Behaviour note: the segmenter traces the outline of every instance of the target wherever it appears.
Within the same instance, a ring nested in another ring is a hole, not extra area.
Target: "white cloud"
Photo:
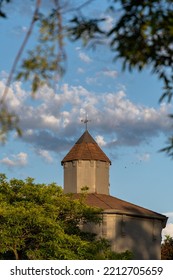
[[[9,167],[14,167],[15,165],[15,164],[14,160],[11,160],[7,157],[6,157],[1,160],[0,161],[1,163]]]
[[[168,221],[166,226],[163,230],[162,232],[163,240],[165,236],[168,235],[172,237],[173,237],[173,212],[168,212],[163,214],[168,217]]]
[[[103,72],[103,76],[104,75],[111,78],[116,78],[118,73],[116,72],[118,71],[112,70],[104,70]]]
[[[34,130],[30,129],[26,129],[28,130],[25,130],[25,135],[33,135],[34,134]]]
[[[143,153],[145,154],[138,155],[139,162],[140,161],[145,161],[145,162],[150,160],[150,154],[148,153]]]
[[[43,114],[42,113],[41,117],[43,125],[44,127],[44,125],[50,128],[50,129],[53,128],[58,128],[60,121],[60,120],[55,117],[56,116]]]
[[[105,146],[106,144],[106,143],[103,136],[99,135],[98,134],[95,138],[97,143],[98,143],[99,146]]]
[[[77,70],[78,73],[84,73],[86,71],[82,68],[80,66]]]
[[[24,33],[26,33],[28,31],[28,27],[24,26],[15,26],[11,31],[13,35],[20,36]]]
[[[109,78],[113,79],[117,78],[118,72],[115,70],[111,70],[109,69],[105,68],[101,71],[99,71],[95,73],[92,77],[86,77],[86,83],[89,85],[95,85],[100,86],[104,84],[105,82],[107,83],[106,79]]]
[[[104,23],[104,27],[106,31],[109,31],[111,28],[112,30],[112,28],[115,20],[112,16],[108,15],[107,14],[106,19]]]
[[[21,88],[21,82],[16,82],[12,84],[8,91],[8,94],[6,96],[6,103],[9,109],[13,111],[18,110],[20,110],[22,106],[22,104],[27,97],[27,93]],[[0,96],[2,96],[5,88],[6,80],[5,78],[4,80],[0,81]]]
[[[43,158],[46,162],[51,163],[53,162],[53,159],[49,152],[49,151],[41,149],[38,149],[37,152],[37,154]]]
[[[10,110],[16,112],[20,119],[20,126],[23,132],[23,136],[22,140],[42,150],[58,152],[68,148],[80,134],[82,129],[81,120],[85,117],[83,112],[87,112],[90,120],[89,128],[92,130],[94,127],[95,136],[99,136],[98,140],[101,145],[106,145],[107,149],[119,146],[137,146],[161,134],[161,133],[166,135],[171,132],[172,126],[171,118],[166,117],[172,105],[162,104],[158,109],[140,105],[129,100],[123,90],[116,92],[105,92],[98,94],[89,91],[85,88],[81,86],[70,86],[67,84],[62,85],[55,95],[54,91],[46,86],[39,90],[34,101],[31,100],[30,94],[21,89],[21,84],[17,82],[11,85],[7,98],[7,103]],[[150,155],[140,155],[141,160],[148,160]],[[4,86],[4,82],[0,81],[0,94],[2,94]],[[11,157],[5,160],[10,164]]]
[[[20,152],[22,153],[19,153],[16,157],[19,165],[21,166],[25,166],[27,164],[28,156],[26,153]]]
[[[168,235],[172,237],[173,237],[173,223],[168,223],[164,229],[163,230],[162,232],[163,240],[165,236]]]
[[[0,164],[1,163],[5,165],[10,168],[15,167],[23,167],[27,165],[28,161],[28,155],[26,153],[20,152],[19,154],[13,155],[12,154],[11,158],[7,157],[4,157],[4,158],[0,160]]]
[[[166,215],[168,218],[168,222],[173,224],[173,212],[168,212],[163,214]]]
[[[86,83],[89,85],[93,85],[98,84],[98,78],[96,77],[86,77]]]
[[[5,80],[5,82],[8,77],[8,73],[6,71],[2,70],[0,73],[0,79]]]
[[[87,63],[87,64],[92,62],[92,59],[87,55],[83,52],[80,51],[79,53],[79,57],[83,62]]]

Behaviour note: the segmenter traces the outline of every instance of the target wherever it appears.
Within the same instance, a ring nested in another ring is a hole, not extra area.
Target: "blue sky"
[[[168,224],[165,232],[173,235],[173,190],[172,186],[173,176],[173,161],[163,153],[158,152],[161,148],[165,147],[167,139],[172,132],[172,122],[167,116],[172,110],[172,104],[157,103],[162,92],[162,84],[150,72],[149,68],[139,74],[136,70],[131,73],[121,71],[121,61],[113,62],[113,56],[106,46],[101,46],[95,51],[83,48],[80,42],[72,43],[66,41],[67,66],[65,76],[57,83],[55,91],[46,86],[41,89],[33,100],[28,85],[18,81],[11,84],[6,101],[10,109],[17,113],[20,118],[20,125],[24,135],[20,140],[15,133],[11,133],[6,144],[0,146],[0,173],[6,173],[9,179],[14,177],[24,179],[29,176],[35,178],[36,182],[49,183],[53,181],[63,187],[63,169],[60,163],[62,159],[83,132],[85,128],[81,121],[88,113],[89,123],[89,131],[112,162],[110,170],[110,189],[111,195],[167,215],[169,217]],[[23,1],[15,0],[19,5],[9,4],[8,9],[8,20],[0,19],[1,28],[0,61],[0,94],[2,94],[7,76],[11,68],[12,63],[26,33],[33,9],[31,1],[26,1],[24,6]],[[26,48],[31,48],[37,38],[35,30]],[[113,23],[112,15],[107,14],[106,28]],[[93,6],[93,11],[102,14],[101,7]],[[49,2],[43,1],[46,9]]]

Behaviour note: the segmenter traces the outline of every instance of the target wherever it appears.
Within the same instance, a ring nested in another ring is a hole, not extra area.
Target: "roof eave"
[[[148,215],[148,214],[141,213],[137,213],[133,212],[120,210],[114,209],[106,209],[102,211],[102,213],[107,214],[114,214],[130,216],[137,217],[141,217],[151,219],[157,219],[162,221],[163,223],[163,229],[166,225],[166,223],[168,219],[169,218],[163,215],[159,214],[156,214],[158,213],[151,215],[153,214]]]

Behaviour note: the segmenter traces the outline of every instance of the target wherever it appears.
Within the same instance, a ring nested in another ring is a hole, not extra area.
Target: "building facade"
[[[112,250],[118,252],[122,252],[128,250],[132,252],[134,256],[134,259],[161,259],[161,236],[162,230],[166,225],[167,217],[158,213],[115,197],[111,196],[109,190],[109,170],[111,163],[110,159],[106,155],[101,149],[87,130],[86,130],[67,154],[64,158],[61,163],[64,169],[64,193],[74,193],[74,198],[79,199],[83,186],[88,188],[86,199],[87,205],[98,207],[102,209],[102,223],[99,225],[88,224],[83,227],[84,230],[90,231],[96,233],[100,237],[104,237],[110,241]]]

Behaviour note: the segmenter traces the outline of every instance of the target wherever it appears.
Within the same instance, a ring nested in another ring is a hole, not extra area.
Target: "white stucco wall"
[[[142,217],[137,217],[119,214],[108,213],[103,215],[103,222],[99,225],[93,225],[95,224],[85,226],[84,229],[91,232],[95,232],[99,237],[104,237],[110,241],[112,250],[118,252],[122,252],[127,250],[131,251],[134,255],[134,259],[154,260],[161,259],[161,238],[162,224],[161,220]]]
[[[64,165],[64,192],[67,193],[79,193],[81,192],[81,188],[86,186],[89,188],[88,193],[94,193],[109,194],[109,164],[108,162],[104,162],[92,160],[76,160],[78,161],[69,162],[65,162]]]

